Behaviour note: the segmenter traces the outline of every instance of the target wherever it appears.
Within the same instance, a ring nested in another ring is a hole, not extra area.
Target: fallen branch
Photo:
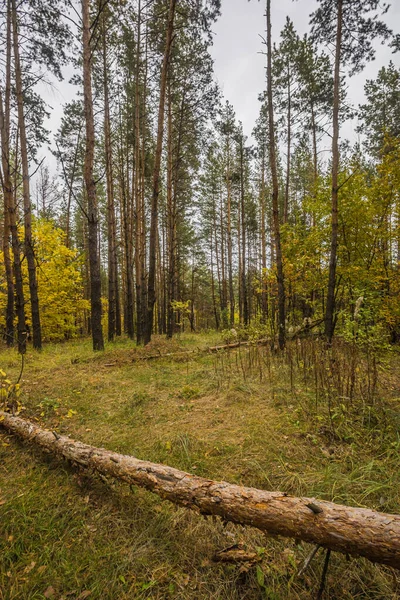
[[[317,545],[316,544],[304,562],[302,567],[300,569],[297,574],[299,577],[303,575],[308,568],[321,546]]]
[[[265,346],[270,344],[274,344],[273,338],[260,338],[260,339],[232,342],[215,346],[211,346],[203,348],[197,348],[193,350],[181,351],[165,353],[151,354],[146,354],[135,356],[132,360],[132,362],[138,362],[144,360],[151,360],[172,357],[183,357],[191,354],[210,353],[218,353],[226,350],[235,349],[240,347],[259,346]],[[302,335],[310,332],[314,328],[320,325],[323,321],[323,319],[318,319],[300,327],[287,336],[288,341],[293,340]]]
[[[362,556],[372,561],[400,569],[400,515],[378,513],[372,510],[345,506],[311,498],[296,498],[280,492],[270,492],[211,480],[195,476],[167,466],[140,460],[132,456],[124,455],[85,444],[43,429],[33,423],[0,411],[0,424],[8,431],[57,455],[94,470],[103,475],[114,477],[125,482],[143,487],[174,503],[197,511],[204,515],[218,515],[227,521],[255,527],[271,534],[294,538],[319,545],[332,550],[355,556]],[[312,510],[309,506],[318,507],[319,511]]]

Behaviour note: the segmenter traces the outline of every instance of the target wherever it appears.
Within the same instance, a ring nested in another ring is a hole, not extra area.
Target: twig
[[[301,577],[308,568],[311,562],[321,547],[320,545],[316,545],[312,550],[305,560],[302,567],[301,568],[298,572],[296,576]]]
[[[322,573],[320,585],[316,600],[322,600],[322,596],[324,591],[326,578],[327,573],[330,559],[331,551],[330,549],[327,549]]]
[[[25,355],[23,354],[21,354],[21,367],[19,375],[17,380],[16,385],[18,385],[21,379],[23,373],[24,367],[24,359]]]

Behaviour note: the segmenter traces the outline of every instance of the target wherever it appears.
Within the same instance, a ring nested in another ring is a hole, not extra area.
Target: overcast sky
[[[265,35],[265,1],[250,0],[222,0],[222,15],[214,27],[214,42],[211,52],[215,62],[214,67],[215,75],[226,99],[232,103],[238,118],[243,123],[245,134],[250,136],[259,111],[258,95],[265,89],[265,56],[260,53],[263,49],[261,37]],[[298,33],[302,36],[309,28],[309,16],[317,4],[315,0],[272,0],[272,28],[273,40],[278,42],[280,33],[284,25],[287,15],[291,18]],[[387,64],[392,59],[396,65],[400,66],[400,53],[393,55],[388,48],[377,44],[377,56],[375,61],[367,65],[363,73],[349,80],[349,98],[356,105],[363,101],[363,89],[365,80],[375,78],[380,67]],[[64,82],[56,84],[55,89],[42,89],[48,102],[53,108],[48,126],[54,133],[59,126],[62,114],[62,105],[74,98],[76,88],[67,82],[73,71],[67,69]],[[386,18],[390,26],[396,32],[400,32],[400,0],[393,0]],[[354,141],[358,138],[355,133],[356,122],[347,124],[342,129],[342,136]],[[56,167],[54,160],[50,159],[52,170]]]
[[[259,111],[258,95],[265,89],[265,71],[266,57],[259,53],[263,50],[261,36],[265,36],[266,25],[265,12],[265,1],[250,0],[222,0],[222,15],[214,27],[215,37],[211,52],[215,62],[215,74],[225,96],[234,106],[237,116],[243,123],[245,133],[250,136]],[[288,15],[294,23],[295,28],[300,36],[309,31],[309,16],[318,4],[315,0],[271,0],[271,16],[273,41],[279,42],[279,36]],[[391,58],[396,65],[400,66],[400,53],[393,55],[390,49],[377,44],[376,60],[367,65],[363,73],[349,80],[349,95],[352,102],[356,105],[363,101],[364,96],[363,91],[365,80],[375,78],[380,67],[387,64]],[[392,0],[386,19],[390,27],[396,32],[400,32],[400,0]],[[347,123],[342,132],[345,137],[349,137],[352,141],[356,141],[355,127],[357,123]]]

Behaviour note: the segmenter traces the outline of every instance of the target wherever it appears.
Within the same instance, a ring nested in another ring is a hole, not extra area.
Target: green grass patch
[[[107,345],[105,353],[93,354],[89,340],[46,346],[41,354],[28,352],[22,380],[22,415],[84,442],[164,463],[202,476],[299,495],[314,496],[356,506],[366,506],[388,512],[400,512],[399,426],[400,406],[397,392],[400,375],[400,360],[397,355],[386,357],[384,374],[372,400],[367,398],[361,371],[358,390],[350,402],[344,393],[334,395],[334,385],[346,388],[345,372],[316,371],[306,348],[292,348],[284,358],[273,356],[267,348],[233,351],[219,355],[193,353],[183,360],[172,357],[146,361],[144,355],[202,348],[220,342],[216,335],[188,335],[169,342],[155,339],[150,349],[138,349],[128,339]],[[262,533],[205,518],[167,503],[152,494],[83,472],[0,433],[0,600],[55,598],[59,600],[87,598],[102,600],[156,598],[240,600],[266,598],[303,600],[316,596],[323,560],[321,552],[301,579],[295,575],[311,546],[268,537]],[[328,575],[326,597],[332,599],[367,598],[385,600],[399,598],[398,577],[392,570],[334,554]],[[222,565],[212,562],[213,552],[238,542],[261,552],[261,564],[244,572],[236,565]],[[0,365],[14,381],[21,367],[16,351],[0,350]],[[315,390],[315,372],[320,382]]]

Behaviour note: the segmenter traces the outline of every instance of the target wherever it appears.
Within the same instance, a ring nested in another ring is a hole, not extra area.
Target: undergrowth
[[[356,506],[366,506],[386,512],[400,512],[399,438],[400,418],[398,389],[400,361],[395,352],[368,352],[342,340],[327,349],[321,341],[307,339],[290,342],[284,354],[278,354],[269,345],[244,347],[219,354],[195,353],[182,356],[181,351],[207,347],[222,341],[214,335],[182,335],[178,341],[155,340],[151,349],[137,349],[125,340],[107,347],[105,354],[92,354],[89,341],[49,346],[40,354],[28,353],[21,384],[21,416],[38,421],[41,425],[90,443],[156,462],[161,462],[207,477],[299,495],[307,495]],[[2,432],[0,439],[0,596],[1,600],[54,598],[58,600],[91,598],[101,600],[154,598],[201,599],[303,599],[316,597],[324,556],[319,553],[301,578],[296,573],[312,547],[292,540],[274,539],[253,530],[202,517],[163,501],[147,492],[77,470],[19,442]],[[337,599],[393,599],[399,596],[399,577],[391,569],[334,554],[331,560],[324,598]],[[259,554],[258,566],[244,568],[212,562],[213,553],[237,543]],[[17,379],[21,363],[15,351],[2,350],[0,364],[11,382]],[[179,353],[146,362],[145,353]]]

